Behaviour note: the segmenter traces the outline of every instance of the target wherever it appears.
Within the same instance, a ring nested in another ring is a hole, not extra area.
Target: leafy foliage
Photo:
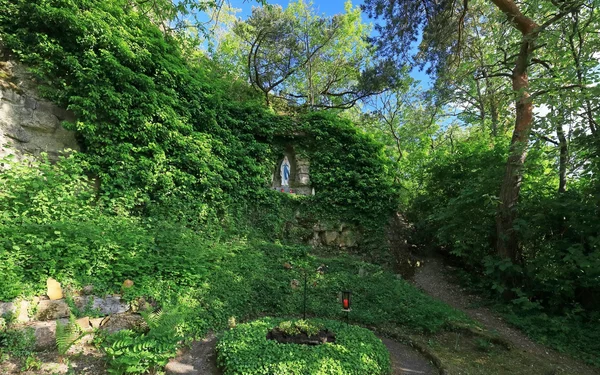
[[[8,10],[0,25],[5,45],[14,51],[21,60],[29,65],[35,75],[44,85],[47,96],[77,114],[78,121],[68,127],[79,132],[85,143],[88,172],[100,178],[103,196],[124,198],[129,208],[143,209],[151,203],[194,202],[188,204],[199,211],[207,211],[205,202],[212,202],[211,209],[216,211],[229,193],[239,196],[263,186],[269,168],[256,160],[270,161],[268,144],[256,141],[255,136],[267,136],[278,122],[261,107],[250,103],[233,105],[223,97],[219,82],[209,83],[208,69],[197,67],[186,61],[175,41],[165,37],[147,18],[123,1],[85,1],[55,1],[39,4],[22,1],[3,1],[2,7]],[[205,68],[211,64],[207,61],[202,61]]]
[[[318,324],[312,321],[300,319],[301,320],[289,320],[280,322],[276,327],[276,328],[287,335],[297,335],[303,333],[310,337],[315,335],[324,328],[322,324]]]
[[[267,332],[281,322],[278,319],[264,318],[259,320],[237,326],[233,329],[226,332],[217,345],[219,364],[224,367],[224,374],[262,374],[266,373],[293,374],[389,374],[391,370],[389,355],[385,346],[371,331],[355,326],[348,326],[343,323],[332,321],[314,320],[314,324],[323,326],[336,333],[336,342],[312,346],[293,344],[282,344],[266,338]]]
[[[98,339],[98,343],[107,355],[111,374],[143,374],[166,365],[169,359],[175,356],[179,342],[183,339],[181,330],[182,316],[179,312],[173,311],[166,313],[161,310],[157,312],[147,312],[142,314],[148,326],[147,332],[138,332],[131,330],[122,330],[112,334],[106,334]]]
[[[592,363],[597,363],[597,300],[594,296],[598,293],[599,251],[595,240],[598,228],[589,225],[589,219],[598,215],[595,199],[586,185],[575,185],[564,194],[556,191],[558,175],[549,173],[552,166],[547,160],[548,147],[540,144],[530,151],[526,169],[526,179],[519,208],[519,219],[515,227],[521,241],[522,257],[517,264],[495,256],[493,248],[494,222],[498,178],[501,174],[504,151],[503,142],[490,146],[488,139],[472,139],[468,142],[457,142],[453,151],[439,149],[427,164],[427,184],[412,204],[410,215],[418,230],[413,240],[425,246],[443,249],[467,271],[471,286],[495,300],[510,321],[538,340],[562,351],[567,351]]]
[[[349,2],[344,3],[345,12],[334,16],[318,15],[311,2],[300,1],[290,2],[285,10],[279,4],[253,8],[251,16],[245,21],[236,21],[214,58],[232,62],[239,75],[246,77],[255,89],[262,92],[268,105],[271,96],[282,99],[309,109],[351,108],[359,101],[385,90],[388,84],[393,84],[396,71],[373,61],[374,51],[365,40],[370,30],[367,24],[362,23],[360,9]]]

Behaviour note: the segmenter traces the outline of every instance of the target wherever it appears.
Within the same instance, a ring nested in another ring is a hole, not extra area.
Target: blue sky
[[[332,15],[344,12],[344,5],[347,0],[313,0],[313,4],[318,13],[328,15]],[[242,11],[236,15],[243,18],[247,18],[251,13],[252,6],[258,6],[258,2],[251,0],[230,0],[231,7],[242,9]],[[426,73],[418,71],[418,69],[413,69],[410,75],[416,80],[420,81],[422,86],[427,89],[430,85],[430,80]],[[268,3],[273,4],[278,4],[285,8],[290,1],[288,0],[267,0]],[[367,23],[374,23],[374,21],[363,14],[363,21]],[[352,3],[354,6],[358,6],[362,4],[363,0],[353,0]],[[306,0],[304,1],[308,2],[311,0]]]

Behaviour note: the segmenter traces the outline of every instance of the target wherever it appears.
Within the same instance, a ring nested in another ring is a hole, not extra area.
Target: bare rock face
[[[321,235],[322,241],[325,246],[333,246],[338,238],[338,232],[336,231],[323,231]]]
[[[355,247],[358,243],[358,236],[356,232],[350,229],[346,228],[344,228],[341,232],[341,233],[339,237],[339,243],[340,247]]]
[[[396,213],[390,220],[387,230],[387,237],[391,252],[394,258],[394,266],[396,273],[400,275],[405,279],[409,280],[413,278],[418,264],[412,253],[412,249],[413,247],[409,241],[413,228],[411,225],[401,213]]]
[[[65,130],[61,124],[63,121],[72,122],[77,121],[74,114],[59,107],[47,100],[41,98],[37,91],[34,83],[24,66],[10,59],[0,44],[0,157],[12,154],[19,160],[25,159],[29,156],[37,157],[43,152],[47,153],[50,160],[56,160],[65,149],[79,150],[80,148],[75,136],[75,132]]]
[[[52,300],[58,300],[63,298],[63,292],[61,286],[59,282],[52,278],[48,278],[47,281],[47,294],[51,301]]]

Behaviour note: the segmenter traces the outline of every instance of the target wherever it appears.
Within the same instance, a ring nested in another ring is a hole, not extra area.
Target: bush
[[[370,375],[387,374],[391,372],[389,353],[381,341],[369,330],[355,326],[349,326],[341,322],[322,320],[315,320],[313,324],[323,326],[336,334],[336,342],[312,346],[296,344],[282,344],[275,341],[266,339],[267,333],[282,321],[279,319],[265,318],[252,322],[238,325],[233,329],[226,332],[217,345],[218,357],[218,362],[224,369],[224,375],[277,374],[281,375],[292,374],[298,375],[303,374],[309,375],[342,374]]]

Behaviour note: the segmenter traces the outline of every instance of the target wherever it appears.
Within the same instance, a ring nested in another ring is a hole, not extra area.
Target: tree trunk
[[[519,53],[512,77],[513,90],[516,95],[516,119],[507,162],[499,196],[500,202],[496,218],[496,253],[504,258],[508,258],[515,262],[520,258],[518,239],[513,223],[517,216],[516,206],[522,181],[522,168],[526,158],[529,135],[533,124],[533,105],[529,91],[529,82],[527,69],[532,53],[535,40],[538,35],[535,31],[537,24],[522,14],[513,0],[491,0],[495,5],[506,14],[509,19],[522,34],[522,39]]]
[[[559,157],[559,185],[558,192],[562,193],[566,192],[566,187],[567,183],[566,179],[566,175],[568,159],[568,146],[563,127],[562,122],[558,122],[556,130],[559,143],[560,156]]]
[[[495,93],[491,95],[490,99],[490,103],[491,125],[491,133],[494,138],[498,135],[499,117],[498,108],[498,104],[495,97]]]
[[[519,97],[516,104],[516,120],[510,147],[508,159],[499,197],[500,203],[496,218],[496,230],[497,234],[496,249],[498,255],[515,261],[519,258],[518,240],[512,224],[517,216],[516,207],[522,181],[522,168],[526,158],[528,140],[533,121],[533,106],[528,91],[528,76],[526,71],[519,72],[515,69],[513,73],[513,88]]]

